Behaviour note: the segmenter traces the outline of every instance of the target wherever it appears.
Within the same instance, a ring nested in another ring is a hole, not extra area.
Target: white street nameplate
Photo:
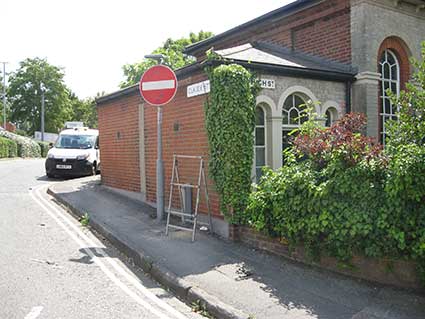
[[[210,91],[210,81],[208,80],[205,81],[197,83],[187,86],[187,97],[192,97],[209,93]]]

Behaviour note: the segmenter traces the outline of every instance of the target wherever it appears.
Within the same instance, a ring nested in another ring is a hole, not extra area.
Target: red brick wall
[[[270,42],[293,48],[300,51],[345,63],[351,63],[351,46],[350,23],[350,0],[327,0],[317,5],[275,21],[268,21],[220,41],[220,43],[214,44],[214,49],[222,49],[258,40]],[[204,53],[199,51],[198,57],[202,58]]]
[[[288,258],[298,262],[311,265],[353,277],[377,282],[383,284],[392,285],[405,288],[423,289],[415,263],[411,261],[399,260],[392,258],[370,258],[355,254],[349,262],[352,267],[341,267],[341,263],[336,258],[323,255],[320,259],[315,261],[308,257],[302,244],[290,248],[288,242],[283,238],[271,238],[246,226],[236,226],[233,230],[233,239],[255,248],[270,252],[274,254]],[[392,270],[389,273],[388,269],[390,266]]]
[[[208,150],[208,143],[205,129],[204,110],[204,103],[206,95],[188,98],[186,96],[187,86],[207,79],[205,75],[201,73],[196,73],[190,77],[179,81],[177,94],[172,102],[163,107],[163,127],[162,125],[163,143],[164,175],[165,195],[164,204],[167,208],[169,195],[173,154],[184,155],[204,156],[206,159],[205,171],[208,178],[208,168],[207,162]],[[156,150],[157,140],[157,108],[145,104],[145,148],[147,200],[152,202],[156,202],[156,160],[157,154]],[[199,169],[199,162],[191,160],[181,160],[179,166],[179,170],[181,182],[195,184]],[[214,189],[213,183],[208,179],[208,185],[210,204],[213,214],[220,217],[218,196]],[[200,212],[206,212],[207,209],[203,191],[201,193]],[[174,206],[177,206],[178,193],[176,192],[174,197]],[[193,193],[193,199],[195,199],[195,190]]]
[[[110,102],[106,102],[97,107],[101,160],[101,175],[102,181],[105,185],[130,191],[136,192],[140,192],[140,177],[139,154],[139,117],[138,106],[141,100],[138,94],[132,94]]]

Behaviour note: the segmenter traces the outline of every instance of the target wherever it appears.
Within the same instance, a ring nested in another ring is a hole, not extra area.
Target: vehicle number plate
[[[58,165],[60,164],[56,165],[56,168],[59,169],[72,169],[72,165]]]

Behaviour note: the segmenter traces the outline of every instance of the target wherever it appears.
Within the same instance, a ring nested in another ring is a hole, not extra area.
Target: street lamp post
[[[0,62],[3,63],[3,128],[6,129],[6,63],[8,62]]]
[[[41,99],[41,140],[44,141],[45,123],[45,94],[46,88],[42,82],[40,83]]]

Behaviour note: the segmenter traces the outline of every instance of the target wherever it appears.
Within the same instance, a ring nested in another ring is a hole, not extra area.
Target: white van
[[[70,129],[66,129],[60,132],[59,137],[48,152],[45,164],[46,174],[48,177],[63,176],[72,176],[93,175],[100,171],[99,132],[95,129],[89,129],[85,127],[78,127]]]

